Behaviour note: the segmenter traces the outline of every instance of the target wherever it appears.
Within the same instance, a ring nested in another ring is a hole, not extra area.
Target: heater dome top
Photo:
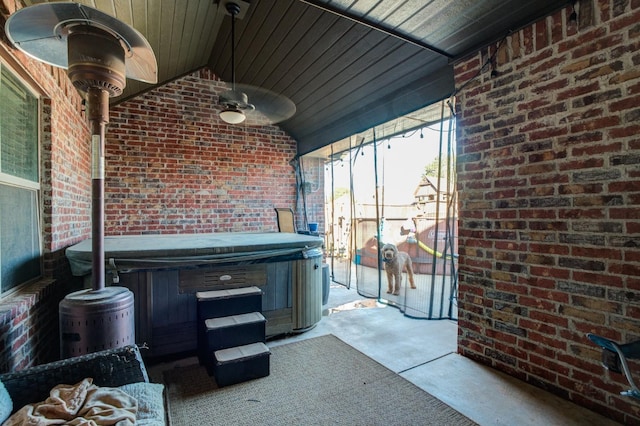
[[[123,47],[125,54],[126,77],[153,84],[157,83],[157,63],[153,50],[143,35],[133,28],[121,21],[96,9],[76,3],[62,2],[42,3],[18,10],[9,17],[5,25],[5,30],[9,39],[16,47],[35,59],[57,67],[68,69],[67,36],[75,26],[88,26],[97,28],[113,36]]]

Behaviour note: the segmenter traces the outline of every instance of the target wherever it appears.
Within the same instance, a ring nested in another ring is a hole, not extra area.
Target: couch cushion
[[[0,424],[4,422],[11,414],[13,410],[13,403],[11,398],[4,384],[0,380]]]
[[[138,412],[136,418],[136,425],[147,426],[158,426],[165,425],[165,415],[163,393],[164,385],[155,383],[138,382],[124,385],[118,388],[138,401]]]

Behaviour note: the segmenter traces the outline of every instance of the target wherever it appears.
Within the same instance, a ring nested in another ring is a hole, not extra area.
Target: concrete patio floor
[[[323,318],[314,328],[303,333],[269,341],[271,347],[324,334],[333,334],[441,400],[481,425],[618,425],[618,423],[509,376],[479,364],[456,353],[457,322],[448,320],[426,320],[407,318],[397,309],[360,296],[355,289],[348,289],[339,285],[331,285],[328,303],[323,308]]]

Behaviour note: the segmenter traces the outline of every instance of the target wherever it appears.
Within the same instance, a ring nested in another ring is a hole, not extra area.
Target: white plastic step
[[[198,301],[202,301],[222,299],[237,297],[241,296],[256,295],[261,295],[262,291],[258,287],[254,286],[246,287],[232,289],[216,290],[196,292],[196,297]]]
[[[270,355],[270,349],[262,342],[258,342],[256,343],[219,350],[214,353],[215,358],[219,365],[232,362],[237,362],[263,355]]]
[[[212,330],[254,323],[266,321],[265,317],[259,312],[252,312],[250,313],[240,314],[227,316],[223,317],[215,318],[205,320],[205,325],[207,330]]]

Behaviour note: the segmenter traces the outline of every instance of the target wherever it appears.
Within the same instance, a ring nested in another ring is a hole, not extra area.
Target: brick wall
[[[640,423],[640,402],[618,394],[629,387],[621,375],[607,372],[600,366],[600,350],[584,336],[591,331],[621,343],[640,339],[640,136],[640,1],[583,0],[576,3],[577,21],[571,20],[572,6],[510,35],[505,39],[455,64],[456,87],[463,87],[457,97],[458,121],[458,184],[460,203],[459,353],[623,422]],[[636,380],[640,379],[640,364],[633,364]]]
[[[106,143],[106,181],[105,185],[106,235],[161,233],[191,233],[253,231],[277,231],[274,207],[293,207],[296,202],[296,180],[294,168],[289,164],[296,154],[296,142],[276,126],[258,127],[226,124],[219,119],[215,108],[216,94],[223,86],[210,71],[203,69],[112,108]]]

